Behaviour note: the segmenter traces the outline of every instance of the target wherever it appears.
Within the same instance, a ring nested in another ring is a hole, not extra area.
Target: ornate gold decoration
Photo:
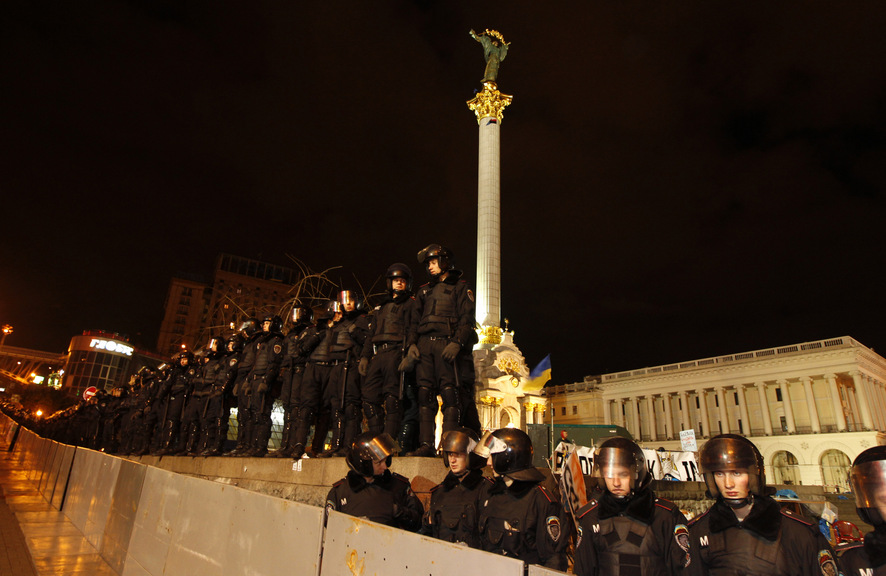
[[[484,326],[477,329],[477,332],[480,344],[487,344],[496,345],[500,344],[502,340],[503,332],[501,328],[496,326]]]
[[[486,118],[493,117],[501,121],[503,117],[503,110],[513,101],[513,96],[504,94],[498,91],[496,83],[491,81],[486,81],[483,90],[477,94],[475,98],[467,102],[470,109],[476,113],[478,125],[482,119]]]
[[[490,396],[485,396],[480,398],[480,402],[485,405],[493,406],[497,406],[502,403],[502,399]]]
[[[521,366],[521,362],[515,358],[511,357],[500,357],[497,366],[501,371],[512,375],[519,373]]]

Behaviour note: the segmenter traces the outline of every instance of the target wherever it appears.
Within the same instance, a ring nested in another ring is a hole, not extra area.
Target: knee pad
[[[442,406],[445,411],[451,408],[460,406],[459,401],[459,395],[457,389],[454,387],[448,387],[441,390]]]
[[[387,396],[384,401],[384,407],[386,414],[398,414],[400,410],[400,403],[398,398],[394,396]]]
[[[346,419],[350,421],[358,420],[362,420],[361,413],[359,405],[353,404],[348,404],[345,408],[344,414]]]
[[[436,396],[433,392],[431,388],[422,386],[423,387],[419,387],[418,394],[418,402],[419,406],[424,407],[429,407],[433,406],[435,413],[437,406]]]

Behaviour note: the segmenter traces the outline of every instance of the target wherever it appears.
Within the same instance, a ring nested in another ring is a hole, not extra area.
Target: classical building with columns
[[[766,462],[768,480],[773,483],[823,485],[835,490],[847,490],[846,473],[852,460],[867,447],[886,443],[886,359],[848,336],[584,378],[583,382],[545,388],[558,423],[615,424],[626,427],[644,447],[680,450],[679,431],[693,429],[701,445],[703,439],[721,433],[744,434],[758,446]]]

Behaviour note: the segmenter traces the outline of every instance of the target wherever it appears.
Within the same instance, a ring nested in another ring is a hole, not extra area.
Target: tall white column
[[[837,430],[842,431],[848,430],[841,396],[837,383],[835,374],[827,374],[825,377],[827,381],[833,405],[833,409],[835,414]]]
[[[873,416],[878,430],[884,430],[884,413],[879,392],[879,387],[876,381],[872,377],[864,376],[866,381],[870,395]]]
[[[874,387],[877,392],[880,404],[880,407],[882,418],[884,421],[884,427],[879,430],[882,431],[886,431],[886,384],[883,383],[876,380],[873,380]]]
[[[686,390],[679,392],[681,408],[680,413],[681,411],[682,430],[689,430],[694,428],[691,422],[691,413]]]
[[[617,408],[617,412],[618,422],[621,427],[627,429],[626,422],[625,412],[624,407],[624,400],[625,399],[621,398],[616,400]]]
[[[638,439],[642,439],[642,430],[640,422],[639,402],[637,396],[630,397],[631,415],[633,423],[634,430],[632,430],[633,435]]]
[[[794,419],[793,410],[789,388],[789,383],[783,379],[776,381],[781,390],[787,428],[787,432],[791,434],[796,433],[796,428]]]
[[[604,424],[608,425],[612,425],[614,421],[612,415],[613,411],[615,407],[615,401],[610,400],[605,403]]]
[[[806,376],[801,378],[803,385],[808,407],[811,425],[813,433],[820,433],[821,429],[819,416],[815,400],[811,377]]]
[[[856,398],[862,422],[862,426],[867,430],[874,430],[874,425],[871,411],[867,392],[864,387],[864,383],[862,378],[862,374],[858,371],[854,371],[850,374],[853,378]]]
[[[771,436],[773,433],[771,414],[769,404],[768,396],[766,392],[766,383],[761,381],[756,383],[756,387],[758,391],[759,398],[761,406],[761,413],[763,420],[764,428],[766,436]]]
[[[724,433],[729,433],[731,432],[727,407],[724,390],[722,386],[719,386],[715,388],[719,406],[718,414],[718,418],[720,422],[720,430]]]
[[[665,417],[665,437],[669,440],[675,438],[673,422],[672,408],[671,403],[672,399],[669,393],[663,394]]]
[[[701,436],[704,437],[708,437],[713,436],[710,426],[710,419],[709,421],[706,393],[705,389],[699,389],[698,392],[699,405],[701,412],[701,423],[703,430]]]
[[[649,432],[649,437],[651,441],[657,441],[657,427],[655,413],[654,397],[651,395],[647,395],[646,400],[647,416],[649,424],[648,428]]]
[[[747,436],[751,436],[751,428],[744,387],[744,386],[740,384],[736,386],[736,390],[738,398],[741,421],[741,428],[740,432]]]

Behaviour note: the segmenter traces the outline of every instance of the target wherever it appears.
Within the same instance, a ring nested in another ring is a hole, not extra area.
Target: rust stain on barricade
[[[354,534],[359,533],[360,527],[360,522],[355,519],[355,520],[351,522],[349,526],[346,530],[346,533],[350,534]]]
[[[347,565],[353,576],[362,576],[364,572],[364,559],[359,558],[358,554],[356,550],[351,550],[348,554]]]

